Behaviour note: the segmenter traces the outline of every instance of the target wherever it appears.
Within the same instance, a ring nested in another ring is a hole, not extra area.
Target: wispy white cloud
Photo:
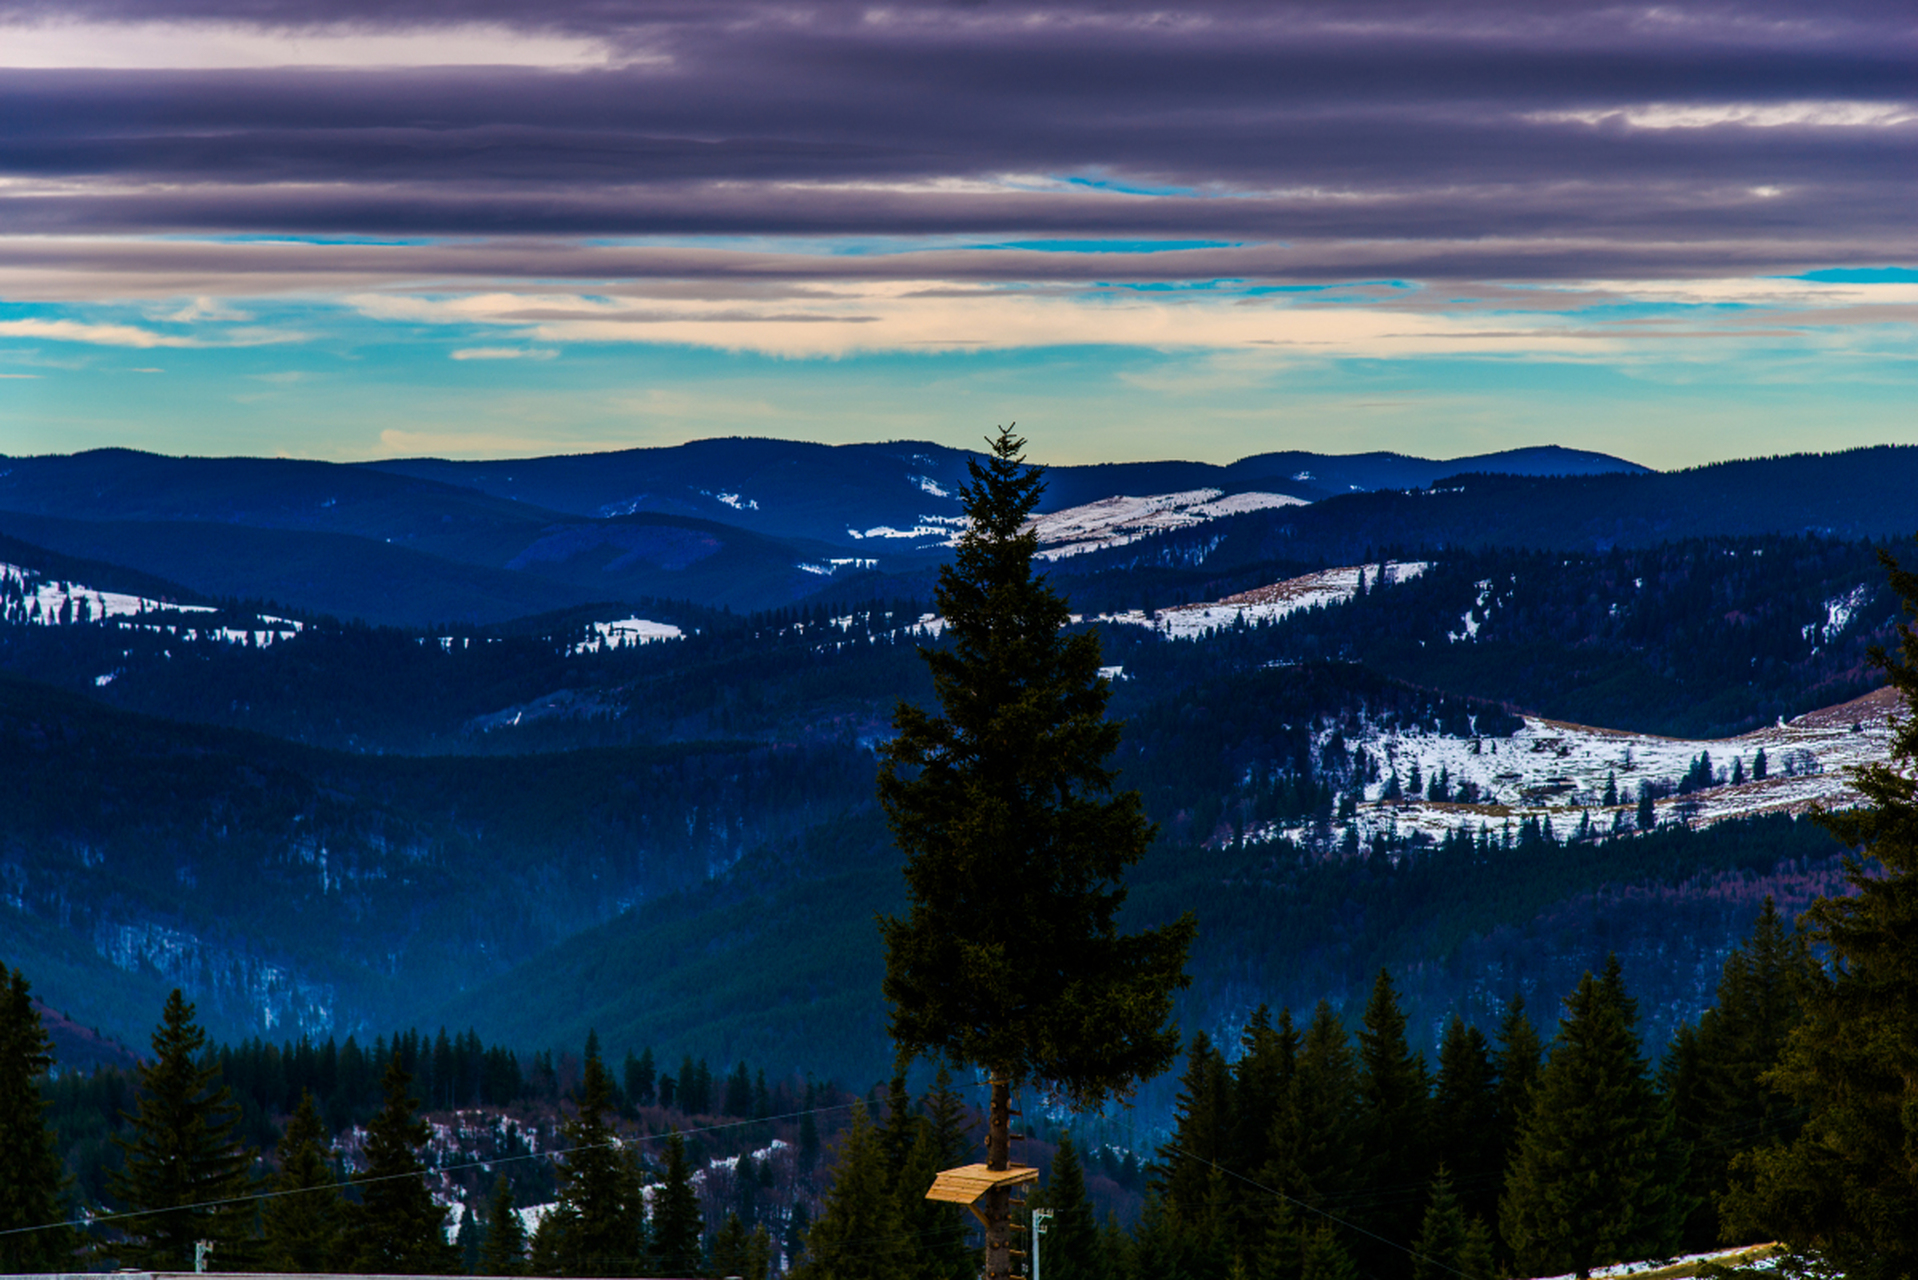
[[[1413,289],[1277,294],[1244,288],[1188,290],[966,288],[935,280],[816,284],[764,308],[743,307],[731,295],[709,298],[667,289],[646,297],[636,285],[618,298],[577,293],[496,291],[463,295],[358,294],[346,300],[368,319],[409,324],[496,328],[528,343],[679,345],[802,359],[834,359],[879,352],[982,351],[1081,346],[1243,353],[1216,363],[1203,375],[1208,383],[1250,385],[1288,357],[1521,356],[1590,361],[1639,359],[1655,345],[1695,347],[1680,359],[1707,359],[1727,342],[1836,343],[1851,328],[1890,325],[1918,328],[1918,285],[1824,284],[1806,280],[1587,281],[1562,288],[1451,290],[1440,300]],[[525,347],[477,346],[455,349],[455,358],[524,358]]]
[[[1540,123],[1624,124],[1639,129],[1696,129],[1729,126],[1756,128],[1812,127],[1825,128],[1890,128],[1918,122],[1918,108],[1908,102],[1823,100],[1817,101],[1703,103],[1651,103],[1605,108],[1546,111],[1526,114],[1525,119]]]
[[[469,24],[376,30],[358,26],[313,25],[270,27],[231,22],[177,20],[137,22],[15,22],[0,24],[0,68],[37,69],[80,68],[123,70],[205,70],[283,67],[405,67],[488,66],[540,68],[575,68],[662,60],[657,55],[613,57],[608,42],[596,38],[514,29],[498,24]]]
[[[173,347],[178,348],[200,347],[206,344],[195,338],[156,332],[131,325],[90,323],[68,320],[19,319],[0,321],[0,336],[40,338],[112,346],[139,348]]]
[[[158,318],[175,323],[192,323],[202,321],[236,322],[253,320],[254,316],[250,313],[239,310],[222,299],[208,296],[199,296],[177,310]]]
[[[556,349],[546,348],[491,347],[458,348],[450,353],[450,358],[456,361],[518,360],[523,359],[541,361],[553,359],[559,354]]]

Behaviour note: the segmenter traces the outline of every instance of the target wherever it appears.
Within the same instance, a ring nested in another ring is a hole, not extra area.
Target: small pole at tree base
[[[204,1274],[207,1269],[206,1265],[208,1259],[215,1249],[215,1241],[204,1239],[195,1241],[194,1252],[194,1268],[195,1274]]]
[[[1042,1280],[1041,1266],[1042,1260],[1042,1241],[1047,1232],[1054,1211],[1049,1209],[1034,1209],[1031,1213],[1032,1255],[1032,1280]]]

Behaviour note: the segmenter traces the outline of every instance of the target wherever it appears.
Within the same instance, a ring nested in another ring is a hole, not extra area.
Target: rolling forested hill
[[[0,496],[0,729],[0,868],[10,961],[78,1023],[137,1038],[167,985],[186,985],[219,1035],[449,1022],[530,1047],[576,1041],[594,1027],[613,1052],[642,1043],[860,1081],[884,1067],[872,915],[899,906],[896,856],[872,802],[873,755],[897,702],[931,696],[918,649],[942,643],[929,592],[939,551],[795,570],[809,549],[718,497],[691,510],[582,515],[476,487],[496,471],[355,472],[334,496],[335,469],[210,465],[173,490],[169,461],[131,455],[124,489],[87,496],[80,467],[23,510]],[[1879,684],[1865,657],[1896,618],[1872,542],[1904,520],[1906,450],[1656,473],[1468,477],[1416,492],[1361,493],[1216,520],[1049,562],[1047,573],[1102,638],[1124,737],[1116,762],[1161,830],[1127,909],[1149,921],[1198,903],[1203,924],[1186,1022],[1229,1031],[1256,1002],[1344,1001],[1390,964],[1421,1027],[1458,1008],[1483,1017],[1519,989],[1547,1002],[1607,949],[1620,951],[1654,1028],[1682,1019],[1766,891],[1790,906],[1833,884],[1836,849],[1819,830],[1783,814],[1693,831],[1679,824],[1640,834],[1633,802],[1695,788],[1731,786],[1753,751],[1717,742],[1866,692]],[[1551,775],[1536,717],[1689,738],[1629,778],[1640,792],[1602,801]],[[1151,613],[1338,566],[1369,566],[1362,589],[1172,637]],[[1544,810],[1497,804],[1406,769],[1430,743],[1494,754]],[[723,543],[680,567],[620,570],[616,528]],[[1085,497],[1117,475],[1088,467],[1060,477],[1061,499]],[[1836,794],[1807,751],[1773,766]],[[1385,549],[1425,567],[1382,581],[1374,560]],[[1855,482],[1850,521],[1808,531]],[[729,612],[722,581],[770,607]],[[790,570],[807,579],[808,599],[768,585]],[[882,450],[859,456],[889,477],[899,460]],[[556,464],[543,485],[585,483]],[[922,477],[947,488],[952,457]]]

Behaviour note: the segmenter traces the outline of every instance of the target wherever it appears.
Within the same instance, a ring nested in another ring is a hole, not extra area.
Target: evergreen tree
[[[636,1061],[629,1053],[624,1069],[623,1087],[627,1096],[635,1106],[648,1106],[654,1104],[656,1068],[652,1049],[648,1045]]]
[[[1083,1166],[1069,1134],[1061,1134],[1042,1205],[1054,1213],[1043,1243],[1043,1276],[1050,1280],[1105,1280],[1107,1273],[1101,1251],[1099,1225],[1086,1189]]]
[[[350,1226],[353,1244],[352,1271],[388,1274],[453,1274],[460,1264],[460,1252],[445,1240],[445,1211],[431,1198],[420,1153],[429,1140],[429,1128],[416,1114],[417,1105],[411,1093],[412,1076],[403,1068],[399,1052],[390,1056],[382,1081],[384,1106],[369,1124],[364,1151],[366,1168],[354,1181],[362,1198]]]
[[[60,1224],[65,1216],[65,1178],[39,1083],[53,1062],[52,1045],[33,1002],[25,975],[0,963],[0,1154],[0,1273],[66,1270],[75,1242],[71,1230]]]
[[[265,1267],[275,1271],[312,1273],[330,1270],[340,1262],[344,1208],[328,1158],[329,1140],[311,1091],[302,1091],[301,1100],[276,1149],[278,1171],[269,1184],[273,1197],[262,1204],[263,1238],[260,1251]]]
[[[196,1240],[212,1240],[222,1267],[238,1270],[245,1266],[239,1252],[252,1207],[239,1199],[246,1194],[250,1156],[233,1140],[240,1113],[215,1064],[195,1061],[206,1045],[205,1033],[194,1020],[194,1008],[176,987],[170,994],[151,1042],[154,1058],[140,1067],[140,1091],[129,1138],[115,1138],[125,1153],[125,1166],[110,1181],[114,1195],[139,1216],[126,1220],[129,1241],[118,1250],[124,1263],[155,1270],[193,1270]]]
[[[1232,1074],[1232,1104],[1234,1120],[1231,1131],[1228,1168],[1252,1177],[1272,1164],[1276,1153],[1275,1130],[1294,1082],[1300,1041],[1289,1010],[1282,1010],[1277,1028],[1273,1026],[1267,1009],[1261,1005],[1249,1021],[1241,1037],[1241,1052]],[[1228,1228],[1235,1257],[1252,1263],[1262,1254],[1271,1198],[1250,1183],[1235,1179],[1226,1184],[1230,1195]]]
[[[1520,1267],[1535,1272],[1575,1270],[1582,1278],[1598,1265],[1665,1255],[1676,1242],[1680,1221],[1675,1189],[1683,1176],[1682,1157],[1670,1133],[1670,1117],[1652,1087],[1635,1028],[1636,1006],[1625,994],[1615,955],[1600,978],[1587,973],[1566,1001],[1558,1036],[1533,1092],[1533,1107],[1523,1121],[1501,1208],[1502,1232]]]
[[[1497,1103],[1495,1141],[1500,1157],[1498,1177],[1493,1195],[1502,1196],[1517,1151],[1519,1130],[1531,1109],[1531,1095],[1542,1067],[1543,1047],[1535,1028],[1526,1012],[1523,997],[1515,994],[1501,1022],[1495,1056]]]
[[[901,1186],[901,1195],[915,1212],[907,1216],[918,1232],[928,1280],[969,1280],[977,1274],[977,1252],[969,1242],[971,1215],[958,1205],[925,1200],[915,1181]],[[953,1088],[950,1073],[942,1066],[920,1105],[925,1121],[922,1131],[925,1153],[923,1159],[908,1166],[914,1169],[930,1168],[933,1173],[965,1163],[973,1144],[968,1136],[969,1125],[963,1100]]]
[[[1301,1280],[1358,1280],[1360,1272],[1336,1229],[1330,1223],[1322,1222],[1306,1232],[1301,1253],[1300,1273]]]
[[[922,1121],[912,1105],[904,1073],[896,1072],[889,1084],[885,1124],[881,1131],[881,1140],[890,1168],[896,1178],[903,1169],[920,1133]]]
[[[526,1242],[523,1223],[515,1207],[511,1184],[503,1173],[497,1179],[487,1215],[487,1228],[476,1274],[488,1276],[514,1276],[524,1274],[526,1269]]]
[[[1424,1062],[1411,1051],[1406,1036],[1406,1021],[1387,972],[1380,970],[1364,1013],[1359,1034],[1359,1181],[1371,1189],[1370,1199],[1359,1215],[1372,1234],[1354,1240],[1355,1261],[1369,1274],[1394,1276],[1406,1270],[1406,1255],[1394,1244],[1413,1238],[1424,1209],[1424,1185],[1430,1175],[1429,1082]]]
[[[612,1104],[610,1079],[596,1052],[585,1058],[577,1111],[561,1128],[567,1150],[564,1162],[558,1169],[559,1195],[557,1213],[565,1218],[563,1232],[556,1231],[550,1244],[539,1252],[542,1261],[551,1260],[544,1272],[564,1276],[621,1276],[639,1271],[644,1247],[644,1207],[638,1170],[628,1153],[622,1150],[607,1117]]]
[[[1849,895],[1817,899],[1805,915],[1811,941],[1827,951],[1823,971],[1802,999],[1802,1021],[1789,1033],[1781,1064],[1766,1081],[1806,1110],[1803,1130],[1790,1145],[1754,1151],[1743,1163],[1756,1180],[1750,1191],[1734,1190],[1726,1205],[1734,1230],[1772,1233],[1797,1249],[1816,1251],[1837,1272],[1862,1280],[1918,1274],[1918,1028],[1918,711],[1918,635],[1909,616],[1918,615],[1918,576],[1881,549],[1880,557],[1908,616],[1898,622],[1899,652],[1894,656],[1874,647],[1871,657],[1904,700],[1905,715],[1895,722],[1889,759],[1854,770],[1853,783],[1865,804],[1822,820],[1846,845],[1863,853],[1848,860]]]
[[[766,1225],[762,1223],[754,1229],[748,1241],[747,1269],[741,1280],[770,1280],[773,1264],[773,1248],[772,1239]]]
[[[1740,1152],[1790,1141],[1798,1132],[1798,1109],[1764,1079],[1779,1064],[1789,1032],[1800,1020],[1800,1001],[1817,976],[1802,934],[1786,926],[1768,895],[1749,940],[1730,954],[1723,967],[1715,1005],[1702,1013],[1696,1030],[1681,1027],[1668,1056],[1665,1085],[1678,1133],[1691,1149],[1687,1197],[1693,1205],[1683,1243],[1688,1250],[1701,1251],[1717,1244],[1723,1234],[1717,1203],[1729,1186],[1731,1161]]]
[[[832,1184],[818,1221],[812,1225],[806,1241],[807,1258],[799,1273],[800,1280],[913,1280],[918,1274],[916,1248],[906,1229],[888,1170],[884,1147],[863,1103],[854,1106],[852,1121],[835,1161]]]
[[[1505,1152],[1499,1142],[1499,1101],[1496,1075],[1489,1047],[1482,1034],[1454,1014],[1442,1037],[1432,1111],[1434,1147],[1457,1173],[1454,1185],[1465,1215],[1485,1221],[1495,1220]]]
[[[1197,1237],[1193,1242],[1202,1253],[1221,1263],[1229,1253],[1229,1241],[1216,1237],[1225,1225],[1224,1193],[1215,1172],[1230,1157],[1233,1126],[1231,1111],[1231,1077],[1228,1065],[1203,1030],[1194,1034],[1188,1047],[1187,1064],[1175,1103],[1175,1125],[1172,1139],[1161,1148],[1153,1179],[1169,1223]]]
[[[992,1085],[986,1163],[1001,1170],[1009,1159],[1009,1089],[1015,1080],[1035,1081],[1079,1106],[1098,1103],[1165,1069],[1177,1051],[1177,1032],[1167,1025],[1195,925],[1190,916],[1158,929],[1122,936],[1116,926],[1125,869],[1142,858],[1154,834],[1137,792],[1111,793],[1118,773],[1105,763],[1120,743],[1120,726],[1105,717],[1112,685],[1099,676],[1100,642],[1095,630],[1067,634],[1068,602],[1032,572],[1037,535],[1023,528],[1042,492],[1041,472],[1023,465],[1023,441],[1004,429],[961,493],[968,521],[952,564],[941,568],[936,595],[945,623],[945,647],[923,649],[943,715],[900,702],[879,776],[879,795],[898,845],[907,854],[908,915],[882,919],[891,1032],[902,1063],[921,1055],[985,1068]],[[985,1195],[987,1280],[1009,1276],[1009,1196],[1002,1187]]]
[[[1328,1002],[1320,1001],[1301,1041],[1293,1087],[1274,1126],[1274,1162],[1261,1181],[1316,1208],[1348,1195],[1355,1181],[1359,1096],[1357,1072],[1347,1034]]]
[[[749,1269],[749,1255],[750,1237],[743,1221],[738,1214],[729,1212],[714,1237],[712,1251],[712,1274],[722,1280],[728,1277],[745,1277]]]
[[[653,1263],[662,1275],[672,1277],[692,1277],[701,1274],[703,1218],[688,1168],[683,1137],[675,1130],[668,1137],[665,1147],[666,1165],[662,1182],[654,1193],[652,1236]]]
[[[1413,1247],[1412,1270],[1413,1280],[1444,1280],[1461,1275],[1468,1280],[1491,1280],[1494,1270],[1490,1237],[1482,1221],[1467,1215],[1455,1193],[1447,1165],[1439,1164],[1419,1233]]]

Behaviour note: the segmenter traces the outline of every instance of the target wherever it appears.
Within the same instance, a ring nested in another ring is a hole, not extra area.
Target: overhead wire
[[[551,1150],[432,1166],[418,1171],[366,1177],[351,1177],[341,1183],[315,1187],[257,1191],[242,1195],[151,1209],[131,1210],[0,1230],[0,1238],[63,1228],[85,1228],[100,1223],[186,1211],[217,1208],[347,1187],[359,1187],[402,1178],[418,1178],[431,1173],[448,1173],[532,1160],[550,1160],[586,1151],[623,1149],[628,1144],[653,1142],[676,1135],[691,1136],[848,1110],[860,1103],[850,1102],[658,1134],[647,1134]]]

